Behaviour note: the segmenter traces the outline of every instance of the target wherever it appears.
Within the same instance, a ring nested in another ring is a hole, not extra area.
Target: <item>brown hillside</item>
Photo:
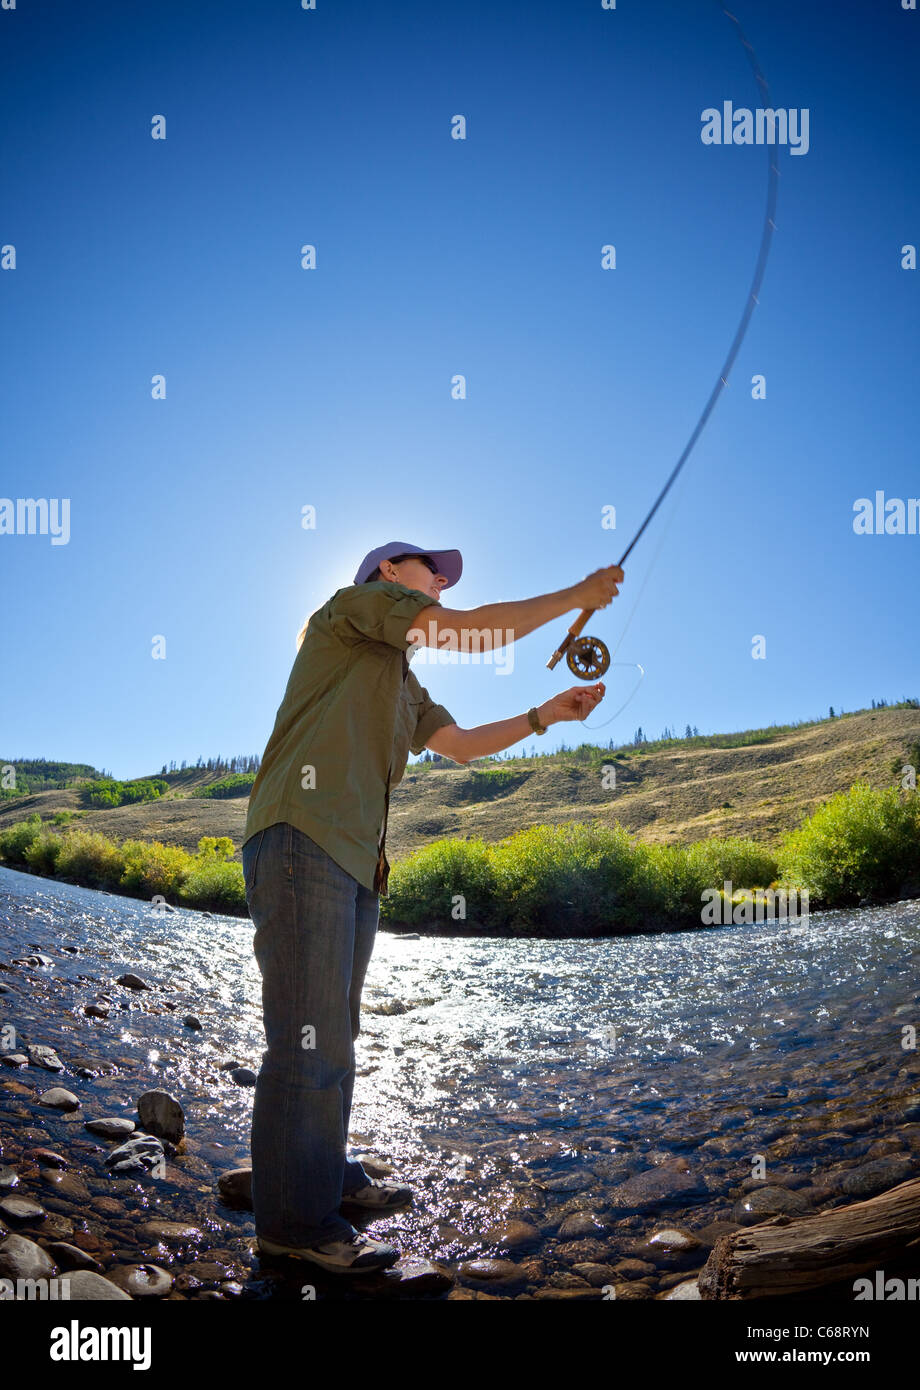
[[[751,746],[731,748],[696,747],[679,743],[644,753],[628,750],[629,756],[603,755],[616,770],[616,790],[604,789],[601,771],[572,753],[478,765],[506,768],[515,774],[509,787],[478,787],[473,769],[447,763],[410,765],[392,797],[387,842],[391,862],[436,838],[481,836],[494,841],[531,825],[600,818],[607,825],[619,821],[643,840],[690,842],[712,836],[745,835],[769,845],[830,797],[862,777],[875,788],[894,784],[890,764],[920,738],[920,709],[883,709],[846,715],[773,735]],[[167,776],[172,788],[161,800],[108,810],[88,810],[75,822],[114,838],[156,839],[194,851],[201,835],[230,836],[239,852],[248,799],[213,800],[194,795],[197,789],[217,779],[217,775],[192,770]],[[47,791],[0,804],[0,830],[36,810],[47,820],[59,811],[80,809],[78,791]]]

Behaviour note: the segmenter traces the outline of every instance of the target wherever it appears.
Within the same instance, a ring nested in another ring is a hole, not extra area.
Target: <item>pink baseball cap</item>
[[[444,587],[452,587],[459,579],[462,572],[462,557],[459,550],[437,550],[400,542],[390,542],[371,551],[363,559],[354,578],[354,583],[359,584],[365,582],[382,561],[401,555],[425,555],[430,557],[437,566],[439,572],[446,576],[448,582]]]

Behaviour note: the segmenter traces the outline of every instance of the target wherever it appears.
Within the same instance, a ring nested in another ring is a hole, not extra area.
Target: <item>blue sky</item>
[[[83,760],[130,778],[200,754],[263,752],[287,678],[300,623],[351,578],[363,554],[389,538],[463,551],[465,575],[445,600],[459,609],[560,589],[619,557],[683,448],[713,386],[745,302],[762,230],[766,170],[763,146],[703,146],[700,113],[712,105],[757,106],[758,91],[734,28],[714,3],[485,3],[236,3],[41,4],[0,11],[0,246],[16,246],[16,268],[0,272],[0,496],[71,499],[68,544],[29,534],[0,535],[4,640],[0,756]],[[539,747],[695,726],[706,732],[785,722],[920,694],[916,638],[920,535],[854,535],[853,502],[861,496],[917,497],[919,272],[901,269],[900,247],[920,241],[920,172],[914,95],[920,70],[920,15],[888,1],[739,0],[733,8],[755,49],[776,107],[810,110],[808,154],[782,149],[777,229],[760,301],[729,384],[676,487],[629,560],[621,595],[587,627],[616,650],[606,699],[587,725],[556,724]],[[414,669],[465,728],[517,714],[576,682],[565,667],[545,668],[573,613],[518,643],[511,672],[466,663]],[[636,662],[647,675],[621,714],[606,722],[633,685]],[[317,246],[317,269],[301,269],[300,247]],[[451,117],[466,116],[467,140],[451,139]],[[600,268],[604,244],[616,245],[617,269]],[[616,506],[617,531],[601,528],[603,506]],[[166,140],[151,139],[153,116],[166,116]],[[766,399],[751,399],[754,374],[766,376]],[[467,399],[451,399],[454,375],[466,377]],[[166,399],[151,399],[154,375],[166,376]],[[754,636],[766,638],[766,659],[751,659]],[[166,660],[151,657],[155,636],[166,637]],[[316,529],[301,526],[303,507],[316,507]]]

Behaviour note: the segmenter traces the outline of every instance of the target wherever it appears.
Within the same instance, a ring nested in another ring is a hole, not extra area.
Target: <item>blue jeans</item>
[[[360,997],[378,926],[379,897],[342,869],[314,840],[287,822],[278,822],[252,836],[243,847],[242,858],[247,901],[255,929],[254,950],[261,975],[266,1044],[255,1089],[251,1136],[253,1206],[257,1235],[292,1247],[319,1244],[350,1236],[354,1227],[338,1211],[343,1196],[369,1183],[364,1167],[346,1153],[355,1071],[354,1041],[360,1032]]]

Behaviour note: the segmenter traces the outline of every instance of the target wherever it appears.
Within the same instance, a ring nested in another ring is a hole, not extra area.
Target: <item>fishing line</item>
[[[611,655],[611,667],[628,665],[636,667],[640,670],[641,674],[627,699],[606,720],[593,724],[588,724],[587,720],[579,721],[583,727],[593,731],[607,726],[621,713],[636,695],[645,675],[644,668],[638,663],[629,663],[617,662],[613,659],[622,643],[660,556],[674,520],[680,509],[680,503],[690,475],[685,473],[682,483],[675,494],[670,512],[662,529],[658,544],[627,618]]]
[[[767,187],[765,215],[759,251],[752,282],[740,321],[717,380],[701,415],[684,449],[652,506],[618,563],[622,567],[664,500],[687,460],[704,428],[725,385],[743,341],[761,289],[774,230],[779,171],[775,145],[764,140],[767,157]],[[586,679],[594,679],[608,668],[611,656],[601,639],[580,636],[583,627],[597,609],[587,609],[582,611],[547,664],[551,670],[563,654],[567,654],[567,663],[574,674]],[[746,51],[759,89],[764,109],[771,109],[769,89],[754,52],[737,19],[726,7],[722,0],[716,0],[723,15],[735,24],[739,39]]]

